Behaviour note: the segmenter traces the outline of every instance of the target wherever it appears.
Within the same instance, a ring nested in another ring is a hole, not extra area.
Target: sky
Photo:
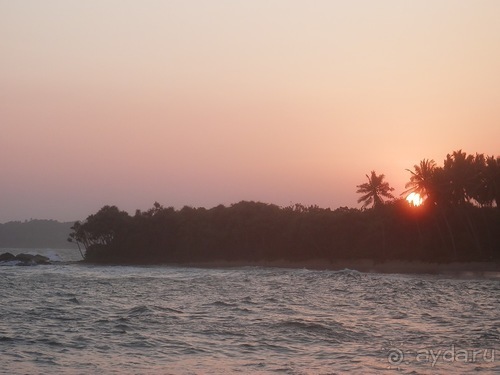
[[[384,174],[398,196],[411,175],[405,170],[427,157],[441,165],[447,154],[460,149],[468,153],[500,155],[500,0],[380,0],[312,1],[288,0],[164,0],[107,0],[97,1],[51,0],[0,0],[0,222],[29,219],[82,220],[106,204],[131,212],[149,209],[156,200],[164,206],[210,207],[251,200],[286,206],[297,203],[327,207],[359,207],[355,186],[365,182],[371,170]]]

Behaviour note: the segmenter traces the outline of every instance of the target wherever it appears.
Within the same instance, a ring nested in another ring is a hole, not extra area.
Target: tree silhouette
[[[357,185],[357,193],[364,194],[358,199],[358,203],[363,203],[362,208],[365,208],[372,204],[374,209],[384,204],[383,198],[391,199],[395,198],[394,197],[391,192],[394,191],[394,188],[390,187],[388,182],[384,182],[385,175],[383,174],[377,175],[375,171],[371,171],[371,175],[365,175],[368,179],[368,183],[364,183],[360,185]]]
[[[433,160],[424,159],[411,170],[410,180],[406,185],[407,189],[427,197],[426,202],[433,205],[424,209],[416,209],[408,205],[403,199],[395,200],[392,191],[383,174],[377,175],[374,170],[366,176],[369,181],[357,186],[357,193],[362,194],[357,203],[363,203],[363,209],[340,208],[336,210],[298,204],[284,207],[258,202],[241,201],[228,207],[221,205],[209,209],[185,207],[178,211],[155,202],[151,210],[138,211],[132,216],[114,206],[105,206],[82,222],[75,222],[69,237],[84,247],[86,262],[122,264],[149,264],[218,261],[268,261],[285,260],[295,262],[320,259],[371,259],[375,261],[397,260],[448,261],[483,261],[500,260],[500,211],[491,207],[499,204],[500,170],[500,158],[481,154],[469,155],[459,150],[447,155],[444,166],[437,166]],[[376,209],[364,210],[371,205]]]
[[[449,200],[454,205],[461,205],[470,201],[475,190],[476,172],[474,166],[474,155],[468,155],[461,150],[459,150],[447,155],[444,161],[443,171],[449,183]]]
[[[492,206],[494,201],[498,209],[500,207],[500,157],[489,156],[485,158],[483,154],[478,154],[475,158],[475,167],[477,172],[476,187],[473,198],[482,206]]]
[[[436,168],[436,164],[434,160],[425,159],[421,160],[419,165],[414,165],[414,171],[407,169],[411,174],[410,181],[404,185],[407,190],[401,194],[405,195],[412,192],[418,193],[422,198],[426,197],[428,199],[432,202],[436,201],[435,200],[436,187],[435,184],[434,173]]]
[[[491,201],[495,201],[496,207],[500,209],[500,157],[491,156],[486,159],[486,163],[484,177],[485,175],[485,180],[487,199],[491,199]]]

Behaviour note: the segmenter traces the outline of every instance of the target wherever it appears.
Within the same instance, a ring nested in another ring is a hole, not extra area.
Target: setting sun
[[[412,192],[406,198],[410,205],[416,206],[420,206],[422,204],[423,200],[421,196],[418,193]]]

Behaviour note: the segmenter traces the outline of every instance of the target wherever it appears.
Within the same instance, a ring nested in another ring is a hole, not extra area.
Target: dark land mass
[[[61,249],[76,248],[76,245],[67,241],[72,226],[75,222],[60,222],[53,220],[32,220],[24,222],[14,221],[8,222],[0,225],[0,248],[48,248]]]
[[[437,271],[445,265],[447,269],[465,270],[464,265],[489,272],[497,270],[500,263],[500,157],[466,153],[459,150],[447,155],[441,167],[434,160],[424,159],[410,171],[410,179],[403,194],[416,193],[417,206],[413,206],[404,200],[395,198],[385,176],[374,171],[366,175],[367,181],[357,186],[362,209],[341,207],[334,210],[297,204],[286,207],[246,200],[229,206],[220,205],[211,209],[187,207],[178,210],[155,203],[151,209],[131,215],[115,206],[105,206],[82,222],[77,222],[70,228],[71,224],[45,220],[35,220],[24,223],[8,223],[0,226],[0,247],[68,247],[67,236],[79,247],[85,262],[108,264],[257,265],[291,266],[336,269],[339,265],[360,270],[373,270],[382,272],[397,264],[408,272],[418,264],[425,265],[434,264]]]
[[[500,260],[500,208],[468,205],[442,207],[430,206],[411,207],[404,200],[395,200],[373,209],[362,210],[343,207],[335,210],[297,205],[283,208],[272,204],[243,201],[227,207],[222,205],[210,209],[185,207],[179,210],[163,207],[157,203],[147,212],[138,211],[132,216],[114,206],[106,206],[83,222],[75,224],[71,237],[83,246],[86,262],[114,264],[173,264],[196,265],[269,265],[298,266],[316,264],[316,268],[334,269],[339,265],[357,265],[362,269],[383,269],[382,264],[396,263],[455,264],[476,263],[480,269],[486,264],[498,264]]]

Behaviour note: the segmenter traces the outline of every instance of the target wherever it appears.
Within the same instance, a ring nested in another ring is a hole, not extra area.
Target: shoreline
[[[296,269],[335,271],[350,270],[366,273],[397,274],[419,274],[442,275],[469,277],[479,276],[486,277],[491,277],[500,279],[500,262],[461,262],[439,263],[430,263],[419,261],[396,261],[376,262],[372,260],[341,261],[313,260],[298,262],[294,262],[283,260],[276,261],[213,261],[201,262],[169,263],[164,265],[184,267],[203,268],[230,268],[253,267]]]
[[[392,261],[380,262],[367,259],[363,260],[339,260],[333,261],[317,259],[308,261],[294,262],[285,260],[265,261],[229,261],[221,260],[194,262],[149,263],[144,265],[159,266],[163,265],[168,266],[194,268],[211,268],[218,269],[252,267],[292,269],[303,269],[319,271],[336,271],[351,270],[366,273],[395,274],[421,274],[466,277],[485,277],[489,278],[500,279],[500,262],[496,261],[488,262],[461,262],[439,263],[431,263],[420,261]],[[132,263],[130,265],[142,265]]]
[[[401,261],[392,260],[382,261],[366,259],[351,260],[347,259],[341,260],[313,259],[301,261],[280,260],[271,260],[250,261],[242,260],[236,261],[218,260],[169,262],[159,261],[133,262],[122,260],[96,262],[81,260],[73,260],[68,262],[100,266],[163,266],[213,269],[256,267],[290,269],[303,269],[319,271],[336,271],[351,270],[366,273],[393,274],[422,274],[451,276],[467,278],[472,277],[483,277],[500,279],[500,260],[487,261],[449,262]],[[43,256],[48,254],[32,249],[22,249],[28,253]],[[6,251],[2,255],[6,255],[11,249],[1,249]],[[57,264],[60,259],[49,259]],[[14,255],[18,255],[18,251],[13,251]]]

